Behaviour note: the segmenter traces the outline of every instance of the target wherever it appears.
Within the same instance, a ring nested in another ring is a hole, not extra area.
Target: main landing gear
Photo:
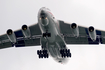
[[[70,49],[61,49],[60,52],[62,58],[69,57],[71,57]]]
[[[48,52],[47,50],[37,50],[37,54],[39,55],[39,58],[48,58],[49,57]]]

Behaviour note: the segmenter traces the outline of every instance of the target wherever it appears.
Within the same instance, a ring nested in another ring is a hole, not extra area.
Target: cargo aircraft
[[[43,7],[39,10],[38,15],[38,21],[37,23],[30,26],[24,25],[19,29],[15,31],[11,30],[13,29],[8,29],[6,33],[0,36],[0,49],[12,47],[21,47],[34,46],[38,46],[40,45],[42,49],[41,50],[37,50],[37,54],[39,59],[46,58],[50,57],[49,56],[49,55],[53,57],[54,59],[55,60],[60,63],[65,63],[69,61],[67,61],[71,56],[70,48],[69,50],[66,45],[67,44],[100,44],[98,43],[104,44],[105,42],[105,31],[95,29],[93,26],[87,27],[82,26],[78,25],[75,23],[68,23],[61,20],[57,20],[53,15],[49,9],[45,7]]]

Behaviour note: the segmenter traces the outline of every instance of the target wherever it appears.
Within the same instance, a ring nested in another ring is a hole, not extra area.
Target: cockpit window
[[[42,11],[40,15],[40,17],[44,19],[45,18],[48,16]]]
[[[49,11],[50,11],[50,9],[45,7],[43,7],[39,10],[45,9]]]
[[[51,9],[47,8],[48,11],[51,11],[49,10]]]
[[[40,9],[40,10],[45,9],[47,8],[43,7],[41,8]]]

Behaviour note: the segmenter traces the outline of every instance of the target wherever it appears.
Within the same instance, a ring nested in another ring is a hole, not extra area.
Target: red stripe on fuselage
[[[52,13],[48,11],[50,14],[54,16]]]

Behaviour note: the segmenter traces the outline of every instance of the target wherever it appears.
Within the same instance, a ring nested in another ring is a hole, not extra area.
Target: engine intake
[[[89,29],[90,32],[93,32],[94,31],[94,27],[92,26],[90,26]]]
[[[72,23],[71,26],[72,29],[75,29],[77,27],[76,23]]]
[[[13,29],[8,29],[7,31],[7,35],[9,39],[12,43],[16,43],[16,37],[13,31],[11,30]]]
[[[22,28],[22,30],[27,30],[27,25],[23,25]]]
[[[74,35],[74,36],[78,37],[79,35],[79,31],[78,27],[76,23],[72,23],[71,25],[71,29]]]
[[[88,29],[89,34],[90,38],[94,41],[96,40],[96,32],[93,26],[90,26]]]
[[[24,35],[26,38],[31,36],[29,27],[27,25],[23,25],[22,27],[22,31]]]
[[[14,32],[10,29],[8,29],[7,32],[8,35],[10,35]]]

